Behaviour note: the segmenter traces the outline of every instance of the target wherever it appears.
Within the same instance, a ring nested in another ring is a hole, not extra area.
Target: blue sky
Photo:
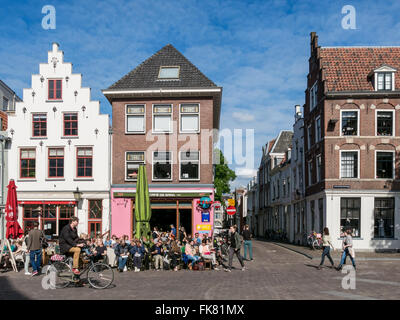
[[[102,113],[111,113],[111,107],[100,91],[113,83],[166,44],[171,43],[195,64],[203,72],[218,85],[224,87],[222,105],[221,128],[251,128],[255,130],[254,169],[259,165],[262,145],[277,135],[281,129],[292,129],[294,104],[303,105],[309,54],[309,32],[316,31],[319,36],[319,44],[323,46],[362,45],[400,45],[399,19],[400,1],[327,1],[280,1],[156,0],[124,1],[120,0],[50,1],[8,1],[0,0],[0,37],[2,45],[0,51],[0,78],[21,96],[23,88],[29,88],[31,73],[38,73],[38,64],[45,61],[52,42],[59,42],[65,61],[73,63],[73,72],[83,73],[83,85],[92,88],[92,99],[100,100]],[[356,30],[344,30],[340,22],[344,16],[341,12],[343,5],[353,5],[356,10]],[[44,16],[41,12],[44,5],[53,5],[56,10],[56,30],[44,30],[40,25]],[[250,176],[239,176],[234,185],[246,184]],[[234,162],[231,168],[238,169]]]

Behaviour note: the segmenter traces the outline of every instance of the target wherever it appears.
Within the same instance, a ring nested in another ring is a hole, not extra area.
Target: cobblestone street
[[[234,259],[234,265],[236,269],[229,273],[222,271],[206,271],[200,272],[182,270],[178,272],[168,271],[157,271],[115,273],[114,287],[105,290],[99,291],[86,287],[70,287],[65,289],[51,290],[44,290],[41,286],[41,277],[32,278],[24,275],[22,270],[19,274],[11,272],[0,274],[0,299],[137,299],[170,299],[183,300],[188,299],[205,300],[228,299],[328,299],[400,299],[400,270],[399,261],[391,259],[377,259],[369,261],[358,260],[355,290],[344,290],[341,286],[342,278],[344,274],[326,267],[321,270],[316,269],[320,259],[315,258],[311,260],[305,256],[269,242],[254,241],[254,262],[246,262],[247,269],[244,273],[240,270],[238,261]],[[334,258],[338,258],[339,253],[335,252]]]

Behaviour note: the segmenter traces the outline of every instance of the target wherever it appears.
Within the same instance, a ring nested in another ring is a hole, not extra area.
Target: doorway
[[[192,234],[192,209],[179,209],[179,218],[180,216],[179,226],[177,226],[177,222],[176,209],[152,209],[152,215],[150,221],[150,226],[152,231],[155,226],[160,230],[158,231],[169,232],[170,230],[170,225],[172,224],[176,227],[183,226],[185,229],[187,234]]]

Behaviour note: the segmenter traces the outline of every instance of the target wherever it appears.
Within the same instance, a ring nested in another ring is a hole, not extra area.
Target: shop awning
[[[76,204],[76,201],[18,201],[18,204],[44,204],[61,205]]]

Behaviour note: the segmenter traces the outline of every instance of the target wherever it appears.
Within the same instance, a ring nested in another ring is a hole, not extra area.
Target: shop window
[[[78,134],[78,114],[76,113],[64,113],[63,118],[64,116],[64,133],[63,131],[64,136],[77,136]]]
[[[360,237],[360,228],[361,224],[360,222],[361,214],[360,216],[361,208],[361,198],[341,198],[341,209],[340,230],[341,236],[343,236],[343,232],[350,229],[354,237]]]
[[[57,235],[57,206],[52,204],[45,204],[42,208],[41,224],[41,228],[43,231],[46,237],[50,239]]]
[[[394,205],[395,201],[394,198],[375,198],[374,223],[374,238],[394,238]]]
[[[32,122],[33,134],[32,132],[33,137],[43,137],[47,136],[47,115],[45,114],[33,114],[32,117],[33,117]]]
[[[36,159],[36,150],[34,149],[21,149],[20,154],[20,177],[23,178],[35,178],[35,174],[36,170],[35,171]]]
[[[183,180],[198,180],[200,177],[200,163],[199,152],[197,151],[188,151],[186,152],[180,152],[180,179]]]
[[[48,100],[61,100],[62,98],[62,80],[48,80]]]
[[[126,133],[144,133],[145,131],[145,105],[127,105],[126,108]]]
[[[391,111],[377,111],[377,135],[380,136],[392,136],[393,134],[393,123],[394,125],[393,118],[393,114],[395,114]]]
[[[376,152],[376,178],[389,179],[393,179],[394,177],[394,153],[392,152]]]
[[[91,147],[80,147],[78,148],[77,149],[77,177],[92,177],[93,161],[93,148]]]
[[[55,177],[59,178],[64,176],[64,149],[60,148],[50,148],[49,150],[48,163],[49,163],[48,176],[51,178],[55,178]]]
[[[153,180],[172,180],[172,163],[171,159],[172,155],[171,152],[160,152],[156,151],[154,152],[153,153]]]
[[[69,219],[75,215],[75,205],[71,204],[67,204],[69,205],[60,205],[59,208],[59,234],[65,226],[69,224]]]
[[[153,132],[167,133],[171,133],[172,131],[172,105],[154,105],[153,108]]]
[[[139,166],[145,164],[145,152],[126,152],[126,165],[125,163],[126,171],[126,180],[137,180]]]
[[[346,136],[347,135],[351,136],[354,135],[358,135],[358,112],[356,111],[342,111],[341,116],[341,125],[342,135]]]
[[[199,132],[199,121],[200,117],[199,112],[199,104],[182,104],[180,107],[180,128],[181,132]]]
[[[356,151],[342,151],[341,154],[341,178],[358,178],[358,152]]]
[[[39,217],[41,214],[41,206],[39,205],[24,205],[23,208],[23,226],[24,231],[28,231],[32,229],[33,229],[33,225],[34,221],[39,222]]]
[[[102,200],[100,199],[98,200],[89,200],[88,226],[89,234],[91,237],[95,237],[101,235],[102,229],[102,212],[103,214]]]

